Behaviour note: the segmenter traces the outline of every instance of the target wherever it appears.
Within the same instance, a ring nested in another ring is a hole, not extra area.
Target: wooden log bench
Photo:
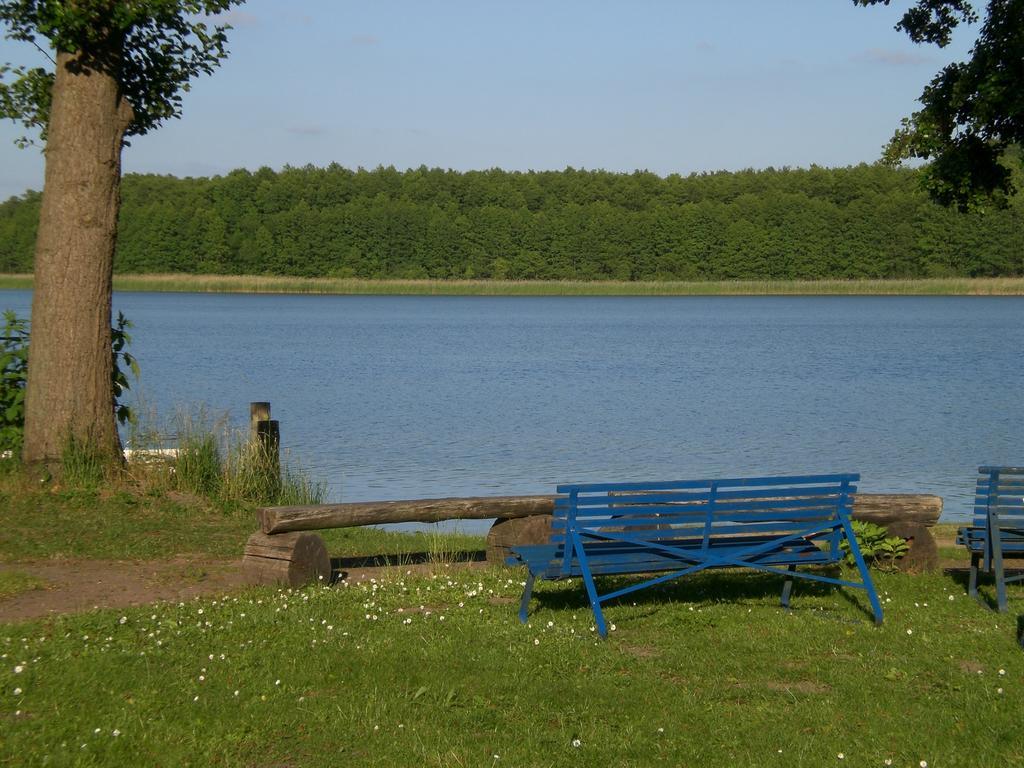
[[[971,556],[971,562],[968,592],[977,599],[979,567],[993,575],[997,596],[997,608],[1001,613],[1008,610],[1007,584],[1024,580],[1024,574],[1007,577],[1004,559],[1024,557],[1024,467],[983,466],[978,469],[972,525],[959,528],[956,543],[966,546]]]
[[[281,584],[296,587],[331,577],[329,562],[324,566],[326,547],[315,531],[327,529],[406,522],[432,523],[452,519],[496,519],[487,536],[487,562],[504,566],[513,545],[543,543],[550,533],[556,495],[472,497],[343,503],[307,506],[267,507],[257,511],[259,531],[251,536],[245,547],[242,570],[252,584]],[[902,560],[918,569],[935,567],[937,560],[936,544],[927,529],[938,521],[943,502],[939,496],[921,495],[858,494],[854,496],[853,518],[872,521],[889,526],[891,532],[911,539],[911,552]]]
[[[280,584],[294,587],[329,579],[333,576],[325,544],[321,537],[311,531],[326,529],[409,522],[431,523],[452,519],[524,518],[552,513],[554,496],[509,496],[428,499],[347,503],[307,506],[268,507],[256,511],[260,530],[252,535],[246,543],[242,563],[243,576],[251,584]]]
[[[788,608],[794,577],[866,590],[876,625],[883,621],[881,604],[851,528],[850,512],[857,474],[839,474],[643,483],[603,483],[558,485],[550,538],[543,544],[513,546],[509,563],[526,565],[528,574],[518,616],[525,623],[535,580],[582,578],[600,636],[608,636],[601,604],[646,588],[710,568],[742,567],[783,576],[782,605]],[[857,583],[820,570],[802,571],[797,567],[833,565],[845,558],[841,543],[845,542],[854,558],[861,580]],[[645,574],[644,580],[600,595],[595,576]]]

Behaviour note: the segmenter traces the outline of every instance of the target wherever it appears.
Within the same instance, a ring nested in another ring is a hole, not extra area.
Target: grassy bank
[[[437,567],[433,574],[415,576],[398,569],[372,582],[293,592],[261,589],[231,596],[110,611],[0,627],[0,763],[106,765],[600,766],[615,765],[896,766],[1006,766],[1024,762],[1019,732],[1024,663],[1014,639],[1014,618],[992,613],[966,597],[961,583],[948,576],[878,575],[886,611],[885,626],[874,628],[863,609],[863,599],[812,586],[798,589],[791,614],[777,607],[778,579],[734,573],[710,574],[644,593],[606,613],[615,626],[608,641],[598,642],[580,583],[542,586],[526,627],[514,618],[522,574]]]
[[[14,564],[42,560],[81,559],[138,560],[192,556],[240,558],[244,542],[257,528],[255,512],[258,504],[200,495],[160,483],[129,477],[90,487],[52,485],[42,486],[14,471],[0,472],[0,563]],[[442,536],[430,532],[404,534],[368,528],[323,531],[323,537],[332,556],[346,558],[374,554],[405,555],[415,553],[437,554],[440,559],[453,559],[457,552],[484,547],[482,538],[469,536]],[[0,583],[0,596],[31,587],[31,583],[9,579],[7,584]]]
[[[127,291],[322,294],[353,295],[480,295],[547,296],[627,295],[638,296],[735,295],[1024,295],[1024,278],[946,278],[903,280],[851,280],[783,281],[760,280],[700,282],[550,281],[433,280],[374,280],[288,277],[163,274],[159,275],[117,275],[114,280],[116,290]],[[31,275],[0,274],[0,288],[29,289],[32,285]]]
[[[606,609],[613,630],[608,641],[598,641],[581,583],[541,584],[526,627],[515,618],[523,576],[518,570],[455,567],[445,562],[454,550],[482,542],[356,529],[332,532],[327,546],[335,557],[430,550],[440,555],[426,571],[391,565],[371,580],[295,591],[265,588],[190,600],[0,625],[0,765],[159,765],[552,766],[663,765],[846,766],[1005,766],[1024,762],[1019,732],[1024,663],[1015,641],[1016,611],[1000,616],[966,597],[961,574],[876,574],[886,613],[883,627],[872,626],[863,594],[806,582],[797,585],[791,613],[778,607],[779,578],[737,572],[711,573],[655,588]],[[14,568],[0,583],[0,596],[38,588],[30,563],[67,557],[166,558],[180,553],[235,557],[254,526],[252,506],[210,499],[131,478],[92,489],[33,483],[16,471],[0,473],[0,559]],[[1024,608],[1024,590],[1011,588],[1011,609]]]

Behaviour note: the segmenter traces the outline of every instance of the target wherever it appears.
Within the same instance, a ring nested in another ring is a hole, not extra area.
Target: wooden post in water
[[[271,420],[271,402],[250,402],[250,426],[251,440],[258,440],[259,423]]]
[[[265,465],[269,480],[276,486],[280,484],[280,442],[279,421],[271,419],[271,404],[267,402],[250,402],[250,439],[255,449],[254,453],[261,465]]]

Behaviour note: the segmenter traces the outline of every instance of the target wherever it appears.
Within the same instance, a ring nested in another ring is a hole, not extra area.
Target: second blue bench
[[[966,546],[971,555],[969,593],[973,598],[978,596],[979,565],[986,571],[993,574],[996,587],[998,611],[1005,612],[1008,608],[1006,584],[1024,580],[1024,575],[1005,576],[1004,557],[1024,557],[1024,467],[983,466],[978,469],[974,506],[973,524],[959,529],[956,543]]]

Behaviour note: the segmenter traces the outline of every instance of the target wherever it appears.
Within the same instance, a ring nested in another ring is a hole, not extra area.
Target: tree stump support
[[[276,584],[297,587],[312,583],[329,583],[332,575],[331,562],[325,545],[320,536],[306,532],[295,532],[271,535],[256,532],[249,537],[245,547],[242,563],[243,575],[248,583],[258,585]]]

